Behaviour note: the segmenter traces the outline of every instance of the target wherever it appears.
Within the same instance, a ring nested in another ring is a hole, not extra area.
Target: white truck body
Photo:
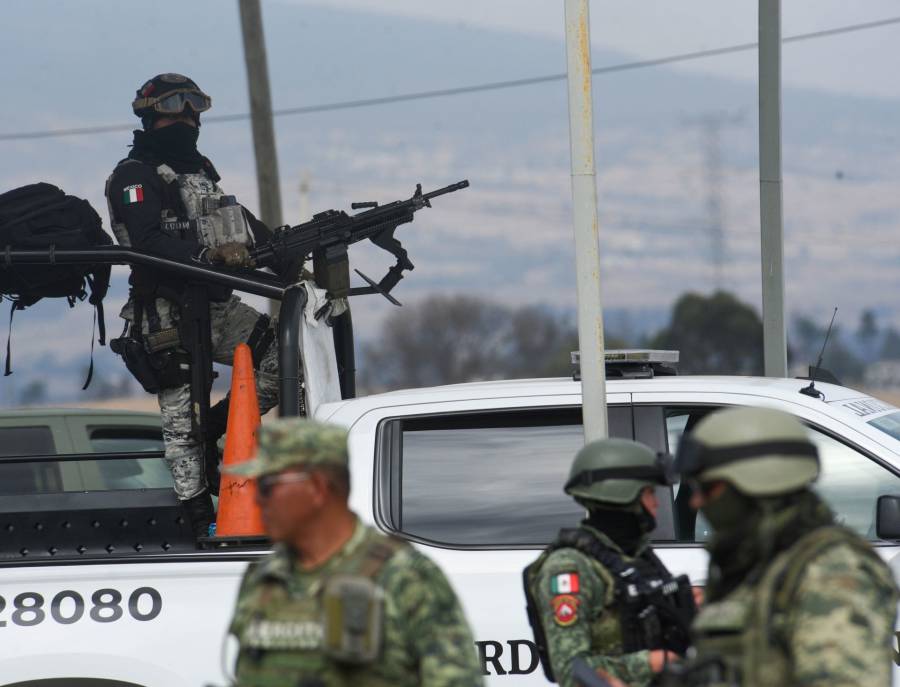
[[[580,442],[580,385],[569,379],[477,383],[390,393],[328,404],[318,409],[317,417],[349,427],[353,508],[365,522],[408,538],[441,566],[461,598],[473,630],[488,685],[546,685],[531,642],[521,587],[521,572],[558,527],[576,523],[579,513],[560,491],[574,450]],[[0,565],[0,686],[183,687],[225,683],[234,659],[234,643],[224,639],[238,584],[248,562],[263,551],[155,552],[144,550],[118,558],[3,558]],[[660,450],[672,449],[684,427],[707,411],[727,405],[754,405],[782,408],[807,423],[823,457],[821,491],[841,520],[869,537],[900,578],[899,542],[875,540],[875,501],[879,495],[900,495],[900,410],[856,391],[819,383],[825,401],[799,394],[803,381],[726,377],[662,377],[646,380],[609,380],[610,433],[632,436]],[[701,518],[688,528],[673,514],[678,510],[677,488],[664,495],[656,550],[669,568],[703,585],[707,560],[701,541],[707,533]],[[0,542],[5,533],[0,515]]]

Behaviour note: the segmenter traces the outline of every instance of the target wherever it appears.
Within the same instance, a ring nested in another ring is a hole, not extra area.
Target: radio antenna
[[[815,367],[810,370],[810,384],[800,390],[800,393],[815,398],[824,400],[824,394],[815,388],[815,376],[821,367],[823,360],[824,352],[831,333],[838,308],[835,306],[830,323],[827,329],[821,350]]]

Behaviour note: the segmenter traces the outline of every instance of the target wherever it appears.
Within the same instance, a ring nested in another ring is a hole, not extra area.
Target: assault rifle
[[[352,216],[343,211],[330,210],[314,215],[310,221],[292,227],[286,226],[274,230],[272,240],[249,251],[258,266],[278,268],[305,259],[312,253],[317,282],[335,297],[379,293],[394,304],[400,305],[389,293],[403,277],[403,271],[415,269],[406,251],[393,235],[397,227],[413,221],[415,212],[425,207],[431,207],[430,199],[466,188],[470,185],[467,179],[424,194],[420,183],[415,192],[411,198],[380,205],[375,202],[351,203],[351,209],[367,209]],[[348,245],[368,238],[376,245],[395,256],[397,261],[377,283],[359,271],[354,270],[368,283],[368,287],[350,288],[347,258]]]

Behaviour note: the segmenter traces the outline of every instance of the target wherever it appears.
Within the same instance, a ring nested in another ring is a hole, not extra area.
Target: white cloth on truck
[[[303,365],[306,409],[308,417],[313,418],[317,409],[323,403],[341,400],[341,396],[332,329],[327,323],[331,304],[324,289],[317,288],[312,281],[305,279],[302,283],[307,295],[307,301],[301,321],[300,343]],[[324,310],[324,314],[316,320],[316,314]]]

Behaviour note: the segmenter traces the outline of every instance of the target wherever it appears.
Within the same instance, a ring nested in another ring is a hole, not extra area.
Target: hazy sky
[[[610,48],[647,58],[757,41],[757,0],[593,0],[590,4],[593,45]],[[900,63],[900,23],[855,33],[787,45],[783,52],[783,80],[787,84],[855,94],[899,98],[895,71]],[[339,8],[357,8],[386,13],[422,17],[459,24],[564,38],[563,0],[455,0],[448,2],[413,0],[316,0],[315,4]],[[782,34],[788,36],[900,16],[899,0],[784,0]],[[750,52],[731,56],[722,56],[684,63],[681,68],[749,79],[756,79],[756,53]],[[292,4],[311,4],[304,0],[274,0]],[[478,74],[470,74],[470,81],[478,82]]]

